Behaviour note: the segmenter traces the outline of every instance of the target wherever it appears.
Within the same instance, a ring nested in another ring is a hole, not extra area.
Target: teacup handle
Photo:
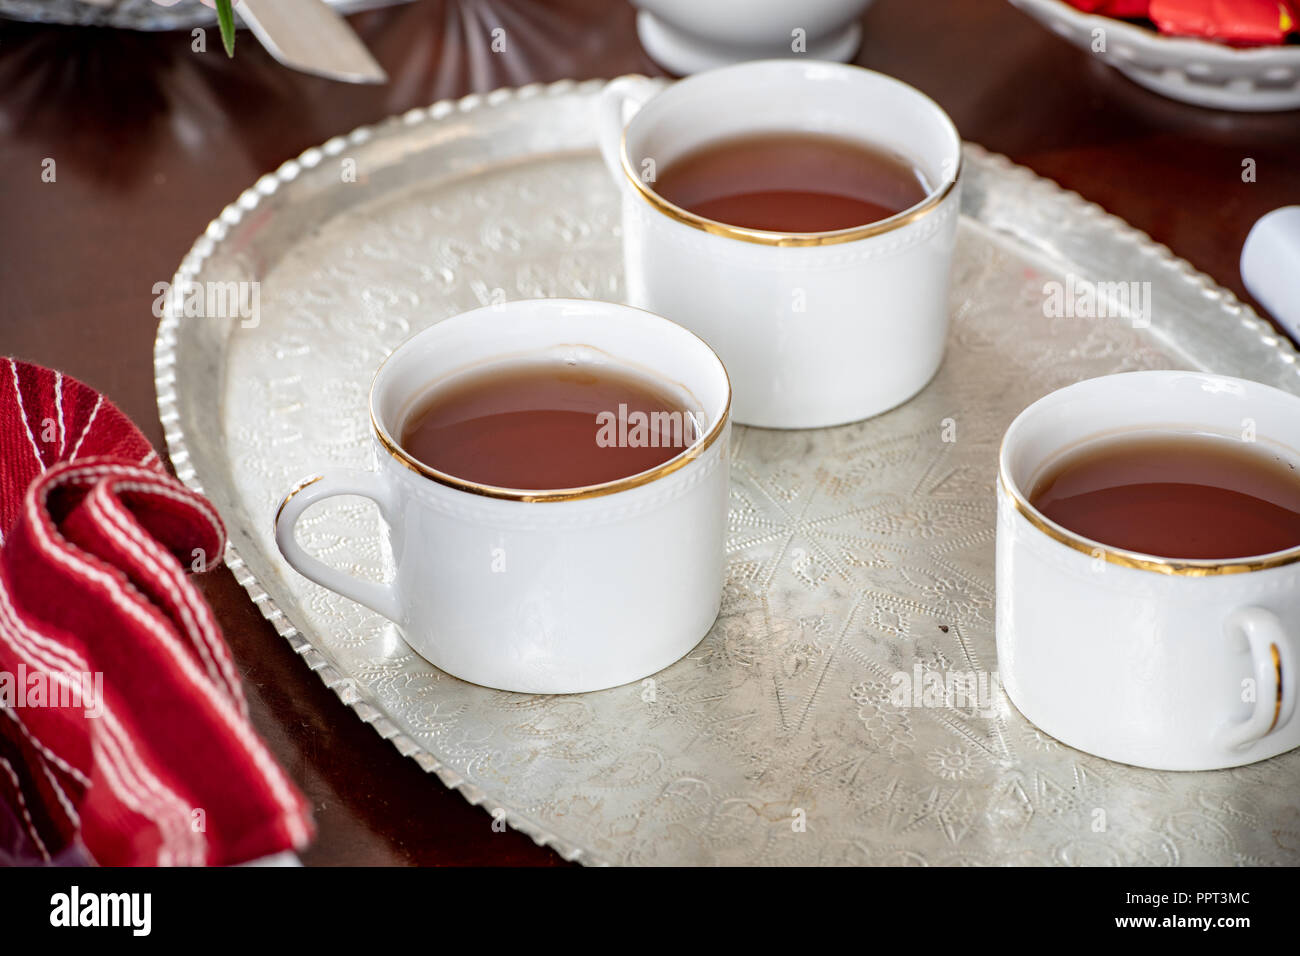
[[[399,604],[391,587],[362,580],[332,568],[305,551],[296,539],[296,525],[303,512],[318,501],[341,495],[355,495],[372,499],[386,519],[391,522],[391,508],[389,494],[378,475],[372,472],[339,470],[328,474],[314,476],[300,481],[281,502],[275,518],[276,543],[287,562],[306,578],[365,606],[391,620],[400,623],[402,618]]]
[[[606,166],[616,182],[621,182],[623,176],[621,152],[624,131],[631,116],[660,90],[655,80],[641,75],[631,74],[616,78],[605,86],[596,103],[596,126],[598,143]]]
[[[1225,635],[1239,649],[1248,649],[1252,657],[1255,694],[1254,712],[1245,721],[1228,723],[1219,731],[1220,744],[1232,749],[1240,749],[1262,738],[1291,719],[1296,705],[1296,667],[1292,641],[1276,614],[1260,607],[1248,606],[1235,610],[1225,622]]]

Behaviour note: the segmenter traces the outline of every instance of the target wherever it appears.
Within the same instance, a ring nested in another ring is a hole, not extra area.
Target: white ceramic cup
[[[1240,270],[1243,282],[1249,291],[1269,312],[1292,338],[1300,338],[1300,205],[1292,205],[1273,210],[1261,217],[1251,229],[1243,245],[1240,261]]]
[[[735,389],[734,418],[742,424],[783,428],[810,428],[842,424],[875,415],[908,400],[930,380],[941,363],[949,320],[948,286],[959,213],[960,136],[942,109],[924,94],[890,77],[848,65],[771,59],[701,73],[667,87],[636,75],[611,82],[598,101],[597,129],[602,154],[623,195],[623,242],[628,302],[670,318],[701,335],[725,361]],[[931,191],[921,203],[886,220],[836,232],[787,234],[735,227],[697,216],[661,198],[649,182],[678,158],[708,143],[760,132],[821,133],[864,142],[897,153],[921,170]]]
[[[370,392],[374,471],[330,470],[299,483],[283,501],[276,518],[276,539],[283,556],[304,576],[390,618],[410,646],[443,671],[476,684],[517,692],[560,693],[591,691],[643,678],[678,660],[708,632],[719,610],[728,504],[729,382],[719,358],[697,336],[654,314],[606,302],[548,299],[486,307],[442,321],[405,341],[380,366]],[[411,457],[397,444],[405,418],[436,383],[463,371],[535,359],[621,368],[654,380],[679,398],[698,421],[697,441],[657,468],[615,481],[576,489],[522,491],[481,485],[436,471]],[[392,579],[385,584],[363,581],[326,565],[302,549],[293,532],[302,513],[314,503],[341,494],[372,498],[381,513]]]
[[[682,75],[749,60],[785,57],[843,61],[851,60],[861,44],[862,29],[857,20],[872,0],[801,0],[796,4],[780,0],[632,0],[638,8],[637,31],[643,46],[654,60],[674,73]]]
[[[1300,642],[1300,549],[1229,561],[1172,560],[1117,549],[1083,537],[1047,519],[1028,502],[1035,483],[1063,454],[1090,442],[1133,433],[1220,435],[1258,442],[1258,447],[1300,464],[1300,397],[1255,382],[1195,372],[1145,371],[1091,379],[1053,392],[1025,409],[1008,428],[1001,447],[998,495],[996,634],[1001,685],[1024,716],[1053,737],[1088,753],[1142,767],[1170,770],[1204,770],[1242,765],[1300,746],[1300,721],[1295,718]]]

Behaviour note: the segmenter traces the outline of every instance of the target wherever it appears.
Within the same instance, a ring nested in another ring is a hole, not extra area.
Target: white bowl
[[[1300,108],[1300,46],[1238,48],[1212,41],[1162,35],[1149,28],[1107,16],[1085,13],[1061,0],[1009,0],[1013,4],[1077,46],[1092,53],[1096,36],[1105,38],[1105,49],[1094,54],[1144,87],[1176,100],[1212,108],[1243,111],[1276,111]]]
[[[631,0],[639,10],[637,21],[638,36],[645,50],[660,65],[680,76],[749,60],[795,57],[846,62],[854,57],[861,43],[861,28],[857,19],[873,0],[802,0],[798,3],[779,0]],[[801,49],[795,50],[795,31],[800,31]]]

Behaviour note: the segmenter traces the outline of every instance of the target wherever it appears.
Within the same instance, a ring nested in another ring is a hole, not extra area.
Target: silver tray
[[[260,324],[164,314],[156,345],[157,400],[179,478],[213,499],[232,533],[227,563],[277,630],[356,714],[442,782],[569,859],[590,863],[1145,864],[1294,864],[1300,861],[1300,751],[1237,770],[1185,774],[1138,770],[1073,751],[1036,730],[996,690],[975,706],[898,707],[888,697],[895,673],[994,672],[993,575],[995,453],[1002,430],[1022,407],[1057,386],[1117,370],[1172,367],[1208,368],[1300,391],[1295,351],[1230,294],[1115,217],[1000,157],[969,146],[947,361],[934,383],[907,405],[861,424],[817,431],[735,430],[728,576],[720,620],[693,653],[646,683],[580,696],[536,697],[491,691],[444,675],[409,650],[381,618],[301,578],[282,562],[271,537],[275,504],[297,478],[327,465],[368,466],[366,390],[378,361],[411,331],[499,296],[621,297],[617,197],[594,151],[589,119],[600,82],[536,86],[436,104],[330,141],[257,181],[213,222],[182,263],[176,281],[260,281]],[[299,525],[305,543],[337,566],[378,579],[384,572],[373,507],[347,500],[320,506]],[[1044,284],[1068,278],[1150,282],[1153,321],[1044,317]]]

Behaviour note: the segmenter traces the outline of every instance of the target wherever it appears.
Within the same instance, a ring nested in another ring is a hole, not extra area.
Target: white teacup
[[[667,87],[643,77],[624,77],[610,83],[598,102],[598,134],[603,156],[623,195],[623,242],[628,301],[678,322],[702,336],[725,361],[735,390],[734,418],[742,424],[804,429],[842,424],[875,415],[908,400],[928,382],[941,364],[948,324],[948,284],[959,214],[961,139],[946,113],[927,96],[899,81],[858,67],[807,61],[771,60],[736,65],[690,77]],[[742,228],[701,217],[670,203],[654,191],[652,179],[681,156],[708,143],[761,132],[820,133],[860,141],[899,154],[922,172],[931,191],[921,203],[879,222],[835,232],[786,234]]]
[[[668,666],[689,651],[711,628],[720,606],[728,496],[730,382],[718,357],[696,336],[663,318],[629,307],[594,301],[547,299],[490,306],[447,319],[409,338],[379,367],[370,394],[374,471],[330,470],[299,483],[284,500],[276,517],[276,540],[287,561],[304,576],[390,618],[410,647],[444,671],[473,683],[515,692],[560,693],[591,691],[637,680]],[[698,422],[697,440],[661,466],[623,479],[581,488],[523,491],[477,484],[434,470],[406,453],[397,443],[406,417],[435,383],[461,371],[541,358],[636,371],[677,396]],[[338,495],[361,495],[379,505],[392,580],[383,584],[356,579],[306,553],[293,534],[300,515],[315,502]]]
[[[1173,560],[1118,549],[1083,537],[1046,518],[1028,500],[1035,483],[1065,453],[1088,442],[1126,433],[1209,434],[1248,439],[1300,464],[1300,398],[1254,382],[1195,372],[1148,370],[1083,381],[1050,394],[1025,409],[1008,428],[1001,448],[998,496],[996,629],[1001,684],[1023,715],[1051,736],[1088,753],[1142,767],[1172,770],[1205,770],[1247,764],[1300,746],[1300,720],[1295,719],[1300,637],[1300,549],[1228,561]]]

